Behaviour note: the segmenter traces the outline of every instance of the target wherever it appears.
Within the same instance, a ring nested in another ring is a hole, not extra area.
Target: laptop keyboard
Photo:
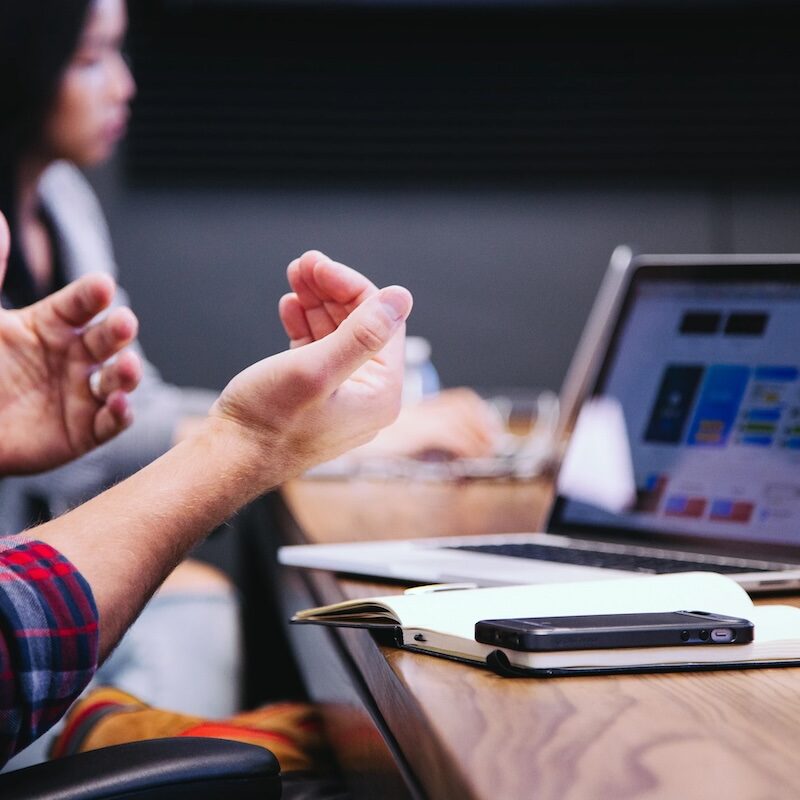
[[[453,547],[448,549],[477,552],[494,555],[517,557],[568,564],[652,573],[666,573],[690,571],[706,571],[722,573],[737,573],[786,569],[792,565],[759,561],[749,562],[745,560],[715,560],[706,556],[698,557],[698,560],[635,554],[622,552],[609,552],[573,547],[561,547],[528,543],[519,544],[471,545]]]

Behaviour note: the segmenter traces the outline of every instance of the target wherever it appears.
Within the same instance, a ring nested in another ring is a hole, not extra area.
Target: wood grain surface
[[[790,668],[654,675],[507,680],[475,667],[381,646],[364,630],[341,630],[341,640],[356,665],[383,718],[427,797],[448,800],[455,798],[540,800],[726,798],[762,800],[800,797],[800,669]],[[334,482],[299,481],[286,488],[285,498],[308,541],[337,541],[394,536],[449,535],[531,529],[540,521],[548,494],[547,486],[535,483],[397,484],[376,481]],[[310,571],[306,574],[321,602],[401,591],[397,588]]]
[[[533,530],[544,524],[544,514],[551,491],[549,483],[537,481],[515,482],[454,481],[346,480],[294,481],[281,491],[308,542],[328,542],[457,535]]]

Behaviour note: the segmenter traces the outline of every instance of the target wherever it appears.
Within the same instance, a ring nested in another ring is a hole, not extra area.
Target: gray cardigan
[[[165,383],[139,350],[144,366],[143,379],[132,397],[135,421],[131,428],[117,438],[71,464],[41,475],[2,479],[0,483],[0,535],[18,532],[32,522],[27,517],[28,500],[32,495],[45,500],[54,514],[59,514],[94,495],[112,483],[127,476],[160,455],[170,446],[176,423],[185,416],[205,414],[217,395],[207,390],[179,388]],[[83,175],[71,164],[59,161],[47,170],[40,181],[40,196],[53,221],[66,280],[70,281],[90,272],[104,272],[116,278],[117,271],[107,225],[96,197]],[[116,304],[129,304],[124,291],[118,290]]]

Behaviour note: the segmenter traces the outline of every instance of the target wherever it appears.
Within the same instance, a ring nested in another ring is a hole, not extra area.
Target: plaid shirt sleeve
[[[88,583],[65,557],[47,544],[17,537],[0,538],[0,766],[59,720],[89,681],[97,668],[98,654],[98,612]]]

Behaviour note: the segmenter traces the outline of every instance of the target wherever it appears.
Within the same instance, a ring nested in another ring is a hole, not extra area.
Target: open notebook
[[[445,586],[417,588],[401,595],[354,600],[298,612],[292,622],[368,628],[388,633],[390,642],[406,649],[487,666],[502,674],[558,675],[800,665],[800,608],[778,605],[755,607],[746,592],[735,581],[715,573],[687,573],[671,575],[643,577],[580,583],[463,589]],[[696,644],[680,646],[546,652],[522,652],[479,643],[474,638],[474,624],[482,619],[572,615],[661,612],[678,610],[699,610],[750,619],[756,628],[752,644]]]

